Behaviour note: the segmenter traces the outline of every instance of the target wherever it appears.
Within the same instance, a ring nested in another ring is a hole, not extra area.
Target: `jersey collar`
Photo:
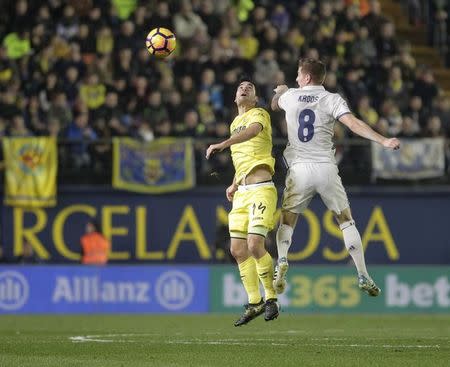
[[[310,85],[306,86],[302,87],[304,88],[299,88],[302,90],[325,90],[325,88],[321,85]]]

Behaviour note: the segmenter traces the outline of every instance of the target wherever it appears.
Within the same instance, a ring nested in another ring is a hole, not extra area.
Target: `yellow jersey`
[[[275,160],[272,155],[272,133],[270,116],[267,111],[262,108],[255,107],[241,115],[238,115],[233,121],[230,127],[230,136],[238,133],[249,126],[254,123],[261,123],[262,129],[258,135],[247,141],[240,143],[230,146],[232,159],[235,170],[235,182],[239,182],[255,167],[259,165],[267,165],[272,175],[274,174],[274,170]]]

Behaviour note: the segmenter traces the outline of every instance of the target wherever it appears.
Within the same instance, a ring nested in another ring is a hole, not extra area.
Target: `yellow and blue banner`
[[[144,193],[157,194],[177,191],[189,189],[195,186],[195,171],[193,155],[193,147],[191,139],[185,139],[165,138],[156,140],[149,143],[129,138],[115,138],[113,141],[113,181],[112,183],[114,188]]]
[[[372,174],[373,178],[393,179],[410,179],[414,180],[427,178],[442,177],[445,173],[445,138],[421,138],[419,139],[401,139],[401,149],[397,151],[393,152],[372,141]]]
[[[56,205],[56,201],[57,153],[57,147],[56,138],[50,137],[25,137],[23,138],[3,138],[3,144],[4,156],[6,168],[5,173],[5,188],[4,201],[6,205],[21,207],[47,207]]]

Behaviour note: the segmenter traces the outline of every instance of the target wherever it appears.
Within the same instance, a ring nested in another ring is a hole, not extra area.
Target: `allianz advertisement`
[[[206,312],[208,308],[208,269],[200,267],[181,267],[173,268],[156,266],[148,267],[122,266],[95,267],[85,266],[2,266],[0,270],[0,313],[135,313]]]
[[[110,191],[76,190],[59,192],[57,206],[49,209],[0,207],[0,242],[3,246],[5,256],[12,260],[21,255],[24,243],[28,242],[41,262],[76,263],[80,261],[80,238],[83,234],[86,221],[93,216],[101,223],[104,235],[111,241],[110,263],[209,263],[222,261],[223,251],[215,247],[218,228],[227,225],[227,215],[231,205],[225,200],[224,189],[199,189],[186,192],[156,196]],[[377,264],[450,264],[450,253],[448,223],[450,216],[450,192],[432,193],[360,192],[349,192],[354,217],[361,235],[368,263]],[[308,210],[302,215],[295,231],[289,259],[292,263],[313,264],[345,264],[350,260],[342,241],[341,233],[330,212],[326,210],[320,200],[315,199]]]
[[[0,314],[59,313],[188,313],[223,312],[241,313],[247,298],[235,266],[118,266],[113,265],[105,267],[73,266],[0,266]],[[359,291],[353,266],[290,266],[287,291],[279,299],[284,313],[344,313],[348,312],[379,313],[398,313],[407,312],[450,313],[450,267],[371,267],[371,273],[383,290],[379,297],[373,298]]]

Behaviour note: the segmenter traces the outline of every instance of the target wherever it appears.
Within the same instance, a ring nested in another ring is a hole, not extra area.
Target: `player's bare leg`
[[[358,272],[358,285],[361,290],[366,292],[371,296],[377,296],[381,293],[381,289],[376,285],[367,272],[361,238],[351,214],[350,208],[346,208],[339,214],[335,213],[335,216],[339,224],[343,234],[345,246],[347,249],[353,260]]]
[[[276,240],[278,252],[278,260],[275,267],[273,285],[277,293],[280,294],[284,292],[287,284],[286,280],[286,276],[289,266],[287,256],[288,258],[288,251],[292,241],[292,236],[298,218],[298,214],[283,210],[281,215],[279,227],[277,231]]]

